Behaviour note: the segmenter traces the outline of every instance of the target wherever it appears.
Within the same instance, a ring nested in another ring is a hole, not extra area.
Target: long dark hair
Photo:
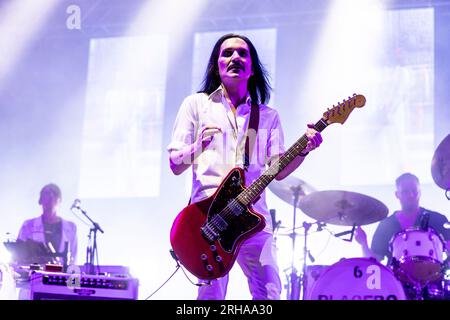
[[[250,40],[246,36],[230,33],[221,37],[215,44],[211,54],[209,60],[200,92],[210,94],[216,90],[220,85],[221,81],[218,68],[218,60],[221,46],[224,41],[230,38],[239,38],[246,42],[249,48],[252,62],[253,75],[248,79],[248,89],[253,104],[254,103],[261,103],[263,104],[270,99],[270,94],[271,88],[269,80],[268,72],[262,64],[258,56],[256,49]]]

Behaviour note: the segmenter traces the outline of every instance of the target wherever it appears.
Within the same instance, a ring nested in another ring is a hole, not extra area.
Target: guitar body
[[[264,217],[250,208],[242,205],[236,201],[237,196],[245,189],[245,177],[242,168],[233,168],[225,178],[214,194],[208,198],[196,203],[190,204],[179,213],[173,223],[170,234],[172,248],[180,261],[191,273],[201,279],[210,280],[222,277],[230,271],[235,261],[242,242],[261,230],[265,227]]]

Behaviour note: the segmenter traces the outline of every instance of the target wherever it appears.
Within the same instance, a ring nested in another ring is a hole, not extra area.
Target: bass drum
[[[342,259],[338,262],[330,266],[319,278],[314,284],[306,297],[307,300],[406,300],[406,296],[401,282],[397,279],[392,271],[378,262],[378,261],[372,258],[351,258],[347,259]]]

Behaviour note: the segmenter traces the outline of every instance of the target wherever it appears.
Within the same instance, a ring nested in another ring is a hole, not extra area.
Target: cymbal
[[[370,224],[381,220],[386,217],[388,213],[388,209],[383,203],[378,200],[366,195],[354,192],[333,190],[325,190],[312,193],[303,197],[300,201],[300,209],[307,215],[319,221],[325,222],[328,224],[347,226]]]
[[[299,203],[300,199],[306,195],[316,191],[316,189],[306,182],[294,176],[291,175],[280,181],[278,180],[274,180],[267,186],[271,191],[281,199],[292,205],[293,205],[294,201],[294,196],[295,192],[298,192],[298,199],[296,203],[296,207],[299,207]]]
[[[436,150],[432,159],[431,169],[431,173],[434,181],[439,187],[445,190],[450,189],[450,135],[449,133],[438,146]]]

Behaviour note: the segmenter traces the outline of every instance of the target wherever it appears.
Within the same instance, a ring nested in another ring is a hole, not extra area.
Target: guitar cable
[[[206,286],[211,284],[210,280],[204,283],[194,283],[189,277],[186,273],[184,269],[179,262],[179,260],[172,248],[169,251],[172,257],[176,262],[176,268],[175,270],[164,283],[146,298],[143,300],[148,300],[164,286],[176,273],[179,269],[181,269],[185,276],[189,281],[192,284],[196,286]]]
[[[209,280],[206,282],[194,283],[189,277],[182,266],[180,265],[179,260],[175,253],[173,249],[171,249],[169,250],[172,257],[176,262],[177,263],[177,267],[181,268],[181,269],[185,276],[189,281],[192,284],[196,286],[206,286],[211,284],[211,281]]]

